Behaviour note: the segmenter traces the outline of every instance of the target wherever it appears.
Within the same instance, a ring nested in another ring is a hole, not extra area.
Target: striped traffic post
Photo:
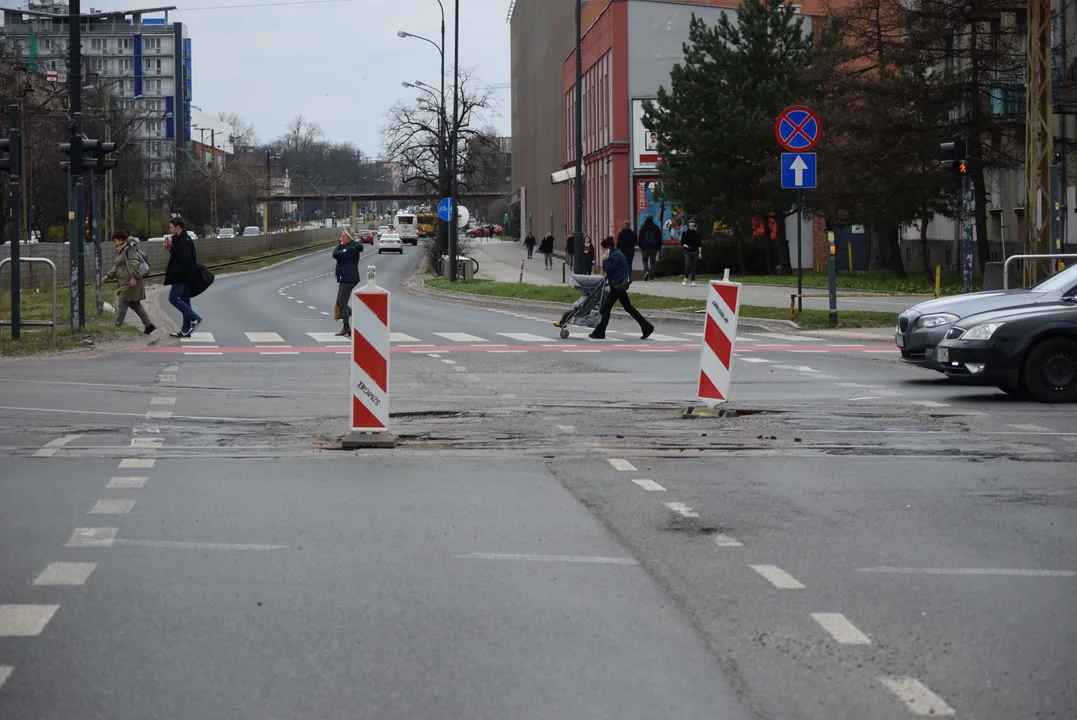
[[[705,332],[702,344],[698,388],[698,398],[710,408],[728,400],[732,374],[732,367],[740,305],[739,300],[740,283],[711,280],[708,294]]]
[[[390,401],[389,385],[390,369],[390,293],[375,283],[375,266],[369,266],[366,286],[353,292],[349,303],[351,318],[352,340],[351,365],[351,433],[344,439],[344,447],[348,449],[362,447],[395,447],[395,438],[388,432]]]

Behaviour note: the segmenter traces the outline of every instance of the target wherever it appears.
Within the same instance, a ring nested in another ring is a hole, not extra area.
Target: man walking
[[[553,256],[555,239],[552,233],[548,232],[542,240],[539,246],[539,251],[544,257],[544,270],[551,270],[553,267]]]
[[[643,267],[645,272],[644,280],[649,281],[655,279],[658,258],[662,248],[663,241],[661,228],[655,223],[653,215],[648,215],[639,232],[638,240],[643,262]]]
[[[164,285],[170,286],[168,301],[181,313],[183,319],[181,330],[169,334],[174,338],[190,337],[202,322],[202,318],[195,312],[191,304],[192,288],[201,286],[202,280],[197,263],[195,246],[185,229],[185,223],[181,217],[177,216],[170,221],[171,237],[165,239],[165,246],[170,255],[165,274]]]
[[[617,236],[616,247],[625,257],[627,261],[630,275],[632,271],[634,260],[634,256],[637,243],[637,236],[630,221],[626,220],[623,224],[623,228]]]
[[[533,252],[536,244],[536,240],[532,232],[528,231],[527,235],[524,242],[525,246],[527,250],[527,259],[531,259],[533,256]]]
[[[639,325],[642,332],[642,339],[646,340],[654,331],[654,326],[642,316],[632,304],[627,291],[631,282],[627,261],[621,252],[615,248],[615,239],[611,236],[602,240],[603,266],[609,285],[609,290],[603,300],[600,310],[600,320],[593,331],[588,337],[592,339],[605,339],[605,334],[614,304],[619,301],[625,310]]]
[[[688,229],[681,234],[681,241],[685,263],[683,285],[687,286],[690,281],[692,287],[696,287],[696,278],[698,263],[702,254],[702,242],[700,234],[697,230],[695,220],[689,220]]]

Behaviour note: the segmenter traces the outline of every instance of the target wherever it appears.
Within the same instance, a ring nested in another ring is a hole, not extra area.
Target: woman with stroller
[[[625,311],[639,324],[642,331],[642,339],[647,339],[654,331],[654,326],[641,315],[633,306],[627,292],[631,282],[630,273],[626,256],[615,247],[615,239],[611,236],[604,239],[601,244],[603,255],[603,266],[609,286],[609,291],[603,301],[600,311],[601,319],[589,337],[593,339],[605,339],[605,334],[615,302],[620,302]]]

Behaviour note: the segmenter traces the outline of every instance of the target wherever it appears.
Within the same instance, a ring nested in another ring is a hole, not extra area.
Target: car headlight
[[[985,340],[990,339],[993,335],[1005,323],[986,323],[974,327],[966,331],[961,335],[960,339],[967,340]]]
[[[918,322],[918,326],[922,328],[933,328],[945,325],[951,324],[959,319],[959,316],[949,313],[941,313],[922,316]]]

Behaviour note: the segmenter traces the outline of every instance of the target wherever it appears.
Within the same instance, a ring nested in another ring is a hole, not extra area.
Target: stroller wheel
[[[561,339],[566,339],[569,337],[570,333],[568,329],[563,327],[560,331],[560,335]]]

